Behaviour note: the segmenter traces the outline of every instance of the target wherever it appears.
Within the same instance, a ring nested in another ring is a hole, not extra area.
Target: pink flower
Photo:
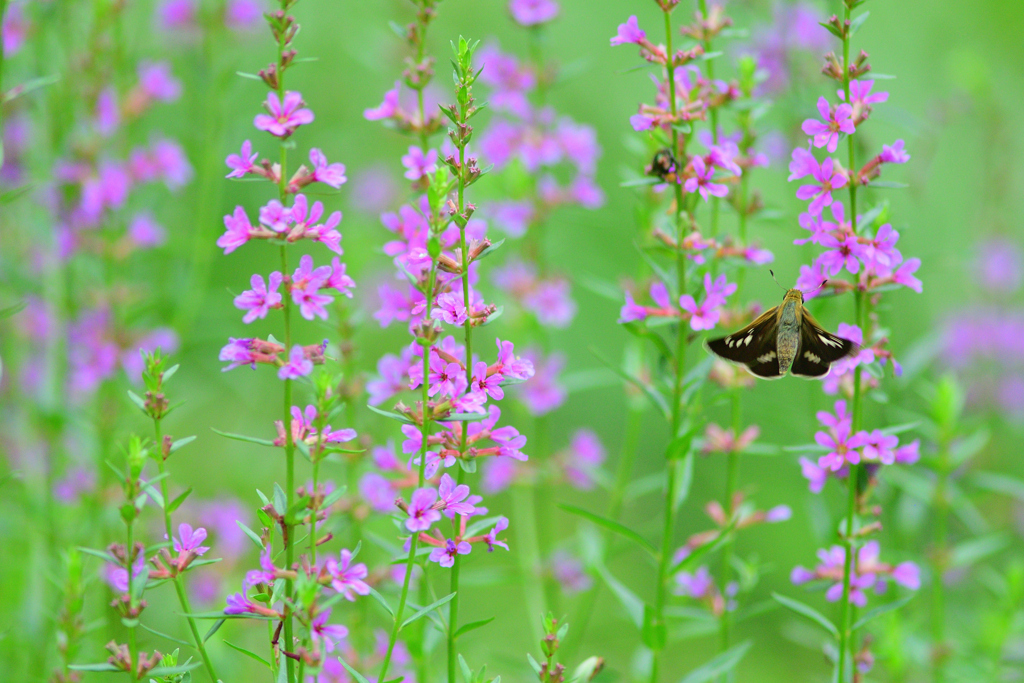
[[[425,154],[421,148],[415,145],[408,148],[408,153],[401,158],[402,163],[407,169],[403,177],[414,181],[433,173],[437,170],[437,162],[438,154],[436,150],[432,149]]]
[[[436,319],[441,319],[448,324],[462,326],[468,318],[468,313],[462,299],[461,291],[459,294],[449,292],[439,295],[437,299],[437,308],[433,309],[431,313],[431,318]]]
[[[620,24],[617,28],[617,34],[610,39],[610,45],[613,46],[629,43],[634,43],[638,44],[646,39],[646,35],[644,31],[639,28],[637,17],[632,14],[624,24]]]
[[[217,246],[223,248],[225,256],[232,252],[249,240],[253,229],[245,211],[241,206],[237,206],[234,213],[224,217],[224,223],[227,230],[216,242]]]
[[[473,515],[474,507],[471,503],[463,502],[470,494],[469,486],[462,484],[457,486],[449,474],[443,474],[438,489],[438,496],[439,502],[443,503],[443,510],[448,517],[453,518],[455,514],[464,515]]]
[[[143,92],[150,98],[166,102],[172,102],[180,97],[181,85],[171,74],[169,64],[162,62],[158,63],[142,63],[138,68],[139,84]]]
[[[509,0],[509,11],[515,21],[523,26],[533,26],[552,21],[558,14],[560,6],[553,0]]]
[[[867,436],[864,431],[851,436],[851,425],[844,421],[833,430],[826,432],[820,431],[815,433],[815,442],[824,447],[830,449],[829,453],[819,458],[818,463],[819,467],[835,472],[841,469],[846,464],[858,464],[860,460],[860,454],[856,449],[867,444]]]
[[[258,153],[252,153],[252,146],[250,140],[245,140],[242,145],[240,154],[231,154],[226,158],[225,163],[232,171],[225,177],[230,178],[240,178],[251,172],[254,167],[254,163],[258,156]]]
[[[874,84],[874,80],[858,81],[860,80],[854,80],[850,82],[850,104],[855,105],[866,106],[887,101],[890,93],[882,92],[870,94]],[[846,98],[844,89],[838,89],[837,94],[840,99],[845,101]]]
[[[718,197],[725,197],[728,193],[728,189],[725,185],[713,183],[714,167],[707,167],[703,158],[699,156],[694,156],[691,162],[695,173],[695,177],[688,178],[684,185],[684,189],[688,192],[692,193],[698,190],[705,201],[708,201],[709,194]]]
[[[887,145],[883,145],[883,150],[880,156],[882,161],[886,163],[893,163],[898,164],[907,163],[910,159],[910,155],[905,152],[904,147],[904,141],[901,139],[895,141],[892,146]]]
[[[366,596],[370,593],[370,586],[363,581],[368,575],[367,566],[361,563],[357,564],[351,564],[352,558],[352,552],[343,548],[340,552],[340,560],[336,561],[330,557],[325,563],[325,569],[332,578],[331,587],[350,601],[355,601],[355,594]]]
[[[447,539],[444,546],[432,550],[429,556],[429,561],[438,562],[441,567],[450,568],[454,565],[454,560],[457,555],[466,555],[470,553],[472,549],[470,543],[463,541],[456,542],[451,539]]]
[[[201,556],[210,548],[199,545],[207,538],[207,533],[205,529],[200,527],[194,530],[188,523],[182,523],[179,527],[179,536],[173,539],[173,548],[175,552],[182,553],[193,553],[197,556]]]
[[[842,104],[832,111],[825,97],[820,97],[817,104],[818,111],[824,122],[813,119],[807,119],[803,122],[802,131],[811,137],[816,148],[826,147],[829,153],[834,153],[837,149],[839,133],[852,134],[856,131],[851,117],[853,109],[850,104]]]
[[[348,180],[345,175],[345,165],[341,163],[328,164],[326,157],[319,149],[315,148],[310,150],[309,158],[314,167],[314,179],[337,189]]]
[[[509,524],[509,520],[505,517],[501,515],[496,522],[494,527],[483,537],[488,546],[488,552],[492,552],[495,546],[499,546],[507,550],[509,549],[506,543],[497,539],[498,534],[508,528]]]
[[[259,318],[265,318],[270,308],[276,308],[281,305],[282,295],[276,291],[281,283],[283,278],[280,272],[274,271],[269,277],[269,289],[261,276],[255,273],[251,278],[252,289],[246,291],[234,298],[234,304],[237,308],[248,311],[243,318],[243,322],[250,323]]]
[[[812,156],[807,165],[813,178],[819,183],[800,186],[796,194],[797,198],[805,201],[810,199],[809,212],[813,215],[820,215],[823,208],[831,204],[833,200],[831,191],[845,186],[847,182],[847,177],[840,169],[834,169],[834,162],[832,158],[826,158],[819,166]]]
[[[296,379],[311,374],[313,369],[313,363],[305,357],[305,353],[302,345],[293,345],[289,354],[289,361],[278,370],[278,377],[283,380]]]
[[[381,120],[394,117],[399,112],[399,85],[396,81],[394,88],[386,92],[382,104],[377,107],[364,110],[364,118],[368,120]]]
[[[408,508],[408,517],[405,521],[405,525],[408,530],[414,533],[428,530],[433,523],[441,519],[441,513],[432,507],[437,499],[437,491],[431,488],[420,488],[413,493]]]
[[[302,108],[304,103],[300,93],[292,91],[285,91],[283,103],[279,98],[276,92],[270,90],[264,105],[270,114],[260,114],[255,117],[254,125],[258,130],[262,130],[281,138],[289,137],[299,126],[311,123],[315,119],[312,110]]]

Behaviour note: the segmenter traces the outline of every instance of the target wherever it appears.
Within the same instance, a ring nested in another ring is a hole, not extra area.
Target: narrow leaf
[[[828,631],[833,637],[838,638],[839,633],[837,628],[832,622],[819,612],[812,607],[801,602],[775,592],[773,592],[772,597],[786,607],[816,622]]]
[[[204,643],[208,641],[210,637],[211,637],[226,623],[226,619],[221,618],[217,620],[206,633],[203,638]]]
[[[595,348],[591,347],[591,353],[617,375],[621,378],[638,388],[645,394],[655,407],[659,409],[664,417],[668,419],[670,413],[668,405],[664,397],[653,387],[639,379],[634,377],[602,356]]]
[[[239,527],[254,543],[260,550],[262,552],[264,549],[264,545],[259,535],[258,535],[240,520],[236,520],[236,523]]]
[[[914,596],[909,595],[900,599],[874,608],[865,613],[859,620],[855,622],[851,628],[855,632],[872,620],[882,615],[900,608],[907,604]]]
[[[751,641],[746,641],[727,650],[718,655],[700,667],[692,671],[679,682],[681,683],[705,683],[733,670],[751,647]]]
[[[349,665],[344,659],[339,657],[339,660],[343,666],[353,677],[358,683],[369,683],[365,676],[361,674]],[[282,671],[283,669],[286,667],[282,667]]]
[[[559,504],[558,507],[570,513],[584,518],[608,530],[625,537],[635,542],[653,556],[657,556],[657,549],[639,533],[627,527],[620,523],[572,505],[564,504]]]
[[[404,621],[400,627],[401,630],[425,615],[437,608],[449,602],[455,597],[456,593],[454,592],[419,610]]]
[[[366,405],[371,411],[388,418],[391,419],[408,424],[414,424],[414,422],[406,416],[396,412],[383,410],[370,405]]]
[[[211,430],[220,435],[232,439],[267,446],[275,446],[272,440],[264,439],[231,433],[221,431],[212,427]]]
[[[186,647],[191,647],[192,644],[156,630],[151,628],[140,622],[137,624],[143,628],[143,629],[155,635],[165,639],[182,645]]]
[[[493,617],[486,619],[472,622],[465,624],[458,629],[455,634],[455,638],[458,638],[464,634],[476,629],[483,627],[493,621],[497,617]]]
[[[389,614],[394,618],[394,611],[387,602],[385,598],[375,589],[371,587],[370,590],[370,594],[378,603],[382,605]]]
[[[246,649],[236,645],[226,640],[223,640],[224,643],[233,649],[261,663],[267,667],[272,668],[271,663],[260,656]]]
[[[168,505],[166,509],[168,513],[172,513],[186,500],[193,490],[191,486],[188,489],[178,496],[172,501]]]
[[[598,564],[594,567],[598,573],[619,600],[627,614],[638,630],[641,630],[643,625],[644,602],[623,584],[616,579],[603,565]]]

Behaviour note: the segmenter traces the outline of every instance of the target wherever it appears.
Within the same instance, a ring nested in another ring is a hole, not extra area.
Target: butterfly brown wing
[[[756,376],[767,379],[774,379],[782,376],[779,366],[777,352],[777,320],[778,306],[761,315],[749,325],[728,336],[707,341],[707,346],[715,354],[727,360],[745,365]]]
[[[799,349],[790,370],[793,375],[811,378],[820,378],[827,375],[832,363],[856,351],[857,346],[852,341],[842,338],[823,329],[805,308],[803,312]]]

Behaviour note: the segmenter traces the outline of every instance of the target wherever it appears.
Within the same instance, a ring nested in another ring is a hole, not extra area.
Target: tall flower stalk
[[[803,266],[797,284],[808,300],[827,294],[853,293],[853,325],[840,324],[838,333],[861,347],[855,354],[836,363],[822,385],[827,393],[843,392],[851,402],[837,401],[834,413],[818,412],[818,420],[828,429],[814,434],[821,455],[816,462],[802,458],[801,463],[813,491],[821,490],[829,476],[844,479],[847,503],[838,534],[839,544],[818,554],[823,563],[811,571],[798,566],[791,575],[795,584],[822,578],[834,582],[825,596],[840,603],[839,623],[835,627],[837,641],[836,680],[840,683],[853,680],[856,670],[867,671],[873,661],[869,650],[859,647],[854,626],[856,609],[867,603],[864,589],[888,579],[915,590],[919,584],[917,566],[910,562],[895,565],[880,563],[878,541],[868,539],[878,531],[880,523],[868,521],[873,513],[867,505],[880,465],[915,462],[918,458],[918,441],[902,446],[893,429],[864,429],[864,395],[878,385],[882,367],[889,364],[897,376],[901,370],[880,331],[876,312],[881,293],[898,285],[921,291],[921,284],[913,274],[921,264],[919,259],[904,260],[896,245],[900,235],[884,219],[889,216],[881,204],[862,214],[858,213],[859,188],[884,187],[887,183],[876,180],[884,165],[909,161],[900,139],[857,169],[855,135],[860,133],[875,104],[887,101],[888,93],[873,92],[874,81],[861,79],[870,70],[865,52],[851,60],[851,37],[864,18],[851,19],[851,12],[861,2],[846,0],[843,19],[833,15],[824,26],[842,42],[842,56],[827,55],[823,73],[839,84],[838,105],[821,96],[816,104],[820,118],[807,119],[801,128],[810,137],[808,148],[798,147],[792,155],[790,180],[809,178],[797,191],[797,198],[811,201],[799,224],[811,234],[795,243],[814,243],[826,249],[811,266]],[[833,156],[818,162],[811,150],[818,147],[835,154],[842,136],[847,136],[848,157],[846,168]],[[833,192],[845,188],[849,194],[846,206]],[[855,277],[850,280],[836,278],[844,271]],[[830,210],[834,223],[822,215],[826,206]]]

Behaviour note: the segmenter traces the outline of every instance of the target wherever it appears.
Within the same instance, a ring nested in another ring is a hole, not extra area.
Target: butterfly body
[[[855,343],[825,331],[803,306],[803,294],[799,289],[789,289],[782,304],[763,314],[746,327],[728,336],[708,341],[707,346],[714,353],[725,359],[745,365],[752,374],[765,379],[777,379],[788,373],[802,377],[819,378],[828,374],[832,363],[852,353],[856,348]]]

